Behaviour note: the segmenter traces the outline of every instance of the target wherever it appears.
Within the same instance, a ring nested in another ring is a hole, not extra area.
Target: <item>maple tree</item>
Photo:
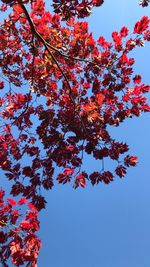
[[[13,197],[22,196],[20,201],[9,199],[4,202],[4,191],[0,190],[0,225],[1,229],[0,236],[2,246],[0,250],[1,262],[6,266],[10,256],[14,265],[19,266],[25,263],[29,266],[35,267],[41,243],[35,232],[39,229],[38,212],[45,207],[44,189],[49,190],[54,186],[55,181],[63,184],[72,182],[74,188],[86,186],[89,181],[93,185],[103,182],[107,184],[114,180],[115,176],[124,177],[129,166],[136,166],[138,160],[135,155],[130,155],[128,145],[112,138],[109,132],[109,126],[118,127],[126,118],[138,117],[141,113],[150,111],[150,107],[144,94],[150,92],[150,86],[143,83],[141,75],[133,73],[134,58],[129,55],[137,47],[143,47],[145,42],[150,41],[150,19],[145,15],[135,24],[131,36],[127,27],[122,27],[120,31],[112,33],[112,42],[108,42],[101,35],[96,41],[89,31],[87,22],[76,18],[83,18],[89,16],[93,7],[100,6],[105,2],[100,0],[86,1],[66,1],[54,0],[52,5],[54,9],[53,14],[46,10],[43,0],[34,1],[22,0],[3,0],[1,6],[1,12],[8,12],[8,17],[4,19],[0,29],[0,65],[2,70],[0,84],[1,93],[0,102],[1,128],[0,137],[0,166],[6,178],[12,182],[11,194]],[[102,163],[100,169],[89,174],[82,167],[86,153]],[[115,161],[116,165],[114,171],[105,169],[105,158]],[[24,221],[18,209],[21,205],[27,205],[30,210],[26,212]],[[139,1],[142,6],[147,6],[149,1]]]

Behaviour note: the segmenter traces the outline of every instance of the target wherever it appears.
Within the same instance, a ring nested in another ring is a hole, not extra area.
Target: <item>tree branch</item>
[[[35,34],[35,35],[43,44],[45,48],[45,49],[51,57],[57,66],[59,70],[64,78],[67,84],[69,91],[69,96],[74,106],[74,110],[76,108],[75,106],[75,102],[72,96],[72,90],[70,84],[66,75],[60,66],[60,65],[57,60],[53,54],[49,49],[49,47],[53,48],[51,46],[47,44],[47,43],[36,29],[32,20],[26,8],[22,2],[20,0],[18,1],[21,7],[22,8],[27,19],[31,28],[33,34]]]

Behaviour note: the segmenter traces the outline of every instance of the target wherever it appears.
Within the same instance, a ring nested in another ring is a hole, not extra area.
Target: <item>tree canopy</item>
[[[126,174],[128,167],[136,166],[138,160],[136,155],[130,154],[128,144],[116,140],[110,135],[109,127],[117,127],[128,118],[139,117],[142,113],[150,111],[146,95],[150,90],[150,85],[143,83],[141,75],[134,72],[134,59],[131,52],[138,47],[143,48],[145,43],[150,41],[150,19],[144,15],[140,20],[136,22],[131,33],[125,25],[120,30],[112,32],[112,41],[108,42],[102,35],[96,41],[88,28],[88,22],[84,18],[90,15],[93,7],[100,7],[105,2],[100,0],[86,1],[66,1],[54,0],[52,4],[53,12],[47,11],[44,0],[33,1],[24,0],[3,0],[0,9],[4,17],[0,30],[1,43],[0,48],[0,64],[1,68],[0,85],[1,94],[0,99],[0,166],[4,176],[12,183],[11,193],[12,197],[4,200],[5,193],[2,187],[0,194],[0,237],[1,243],[0,256],[3,266],[7,266],[10,259],[15,266],[27,265],[25,266],[36,266],[37,259],[41,243],[36,234],[39,228],[38,212],[46,206],[44,191],[52,189],[53,185],[71,183],[74,188],[85,187],[90,183],[94,185],[101,183],[109,184],[117,177],[123,178]],[[100,162],[99,169],[89,173],[82,167],[86,155]],[[114,170],[105,168],[105,160],[111,160],[115,162]],[[145,0],[138,3],[144,7],[148,6],[149,2]]]

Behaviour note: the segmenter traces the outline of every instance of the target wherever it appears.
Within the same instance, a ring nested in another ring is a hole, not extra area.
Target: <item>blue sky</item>
[[[46,210],[40,214],[41,224],[40,237],[42,238],[43,246],[39,259],[38,267],[48,266],[57,267],[150,267],[150,261],[150,178],[150,151],[149,132],[150,128],[149,124],[150,114],[144,114],[140,118],[128,120],[119,127],[112,131],[113,136],[129,144],[131,154],[136,154],[139,158],[139,165],[135,168],[131,168],[124,179],[117,179],[112,183],[108,185],[100,184],[95,187],[90,186],[85,189],[81,189],[73,190],[71,185],[57,186],[51,191],[46,193],[48,202]],[[126,26],[132,30],[135,22],[143,16],[150,14],[150,7],[145,9],[138,6],[138,0],[127,0],[123,1],[113,0],[105,0],[104,5],[100,8],[94,9],[92,16],[88,19],[90,29],[96,38],[102,34],[110,41],[112,31],[119,30],[122,26]],[[150,57],[150,44],[145,47],[140,49],[134,54],[136,59],[135,72],[143,75],[143,82],[150,83],[149,67]],[[85,164],[85,168],[94,168],[93,161],[92,163],[87,159]]]

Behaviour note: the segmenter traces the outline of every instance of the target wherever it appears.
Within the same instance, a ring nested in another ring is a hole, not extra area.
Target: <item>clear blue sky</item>
[[[130,145],[130,152],[139,156],[140,164],[135,168],[131,168],[124,179],[118,179],[109,185],[100,184],[96,187],[91,186],[85,189],[77,189],[75,192],[71,187],[71,185],[59,186],[47,193],[47,198],[48,202],[47,209],[41,213],[41,224],[40,237],[42,238],[43,246],[39,259],[38,267],[44,267],[48,266],[57,267],[150,267],[150,165],[150,143],[149,138],[150,122],[150,114],[145,114],[141,118],[129,120],[118,128],[113,129],[113,136],[120,140],[125,141]],[[93,14],[89,19],[90,30],[93,32],[95,37],[103,35],[110,40],[111,32],[119,29],[125,25],[132,29],[135,21],[139,20],[144,15],[150,15],[150,7],[144,10],[138,6],[138,0],[105,0],[104,5],[100,8],[94,10]],[[149,67],[150,57],[150,44],[144,48],[139,50],[135,55],[137,61],[136,66],[136,72],[142,74],[144,83],[150,83]],[[87,160],[85,168],[94,168],[93,163]]]

